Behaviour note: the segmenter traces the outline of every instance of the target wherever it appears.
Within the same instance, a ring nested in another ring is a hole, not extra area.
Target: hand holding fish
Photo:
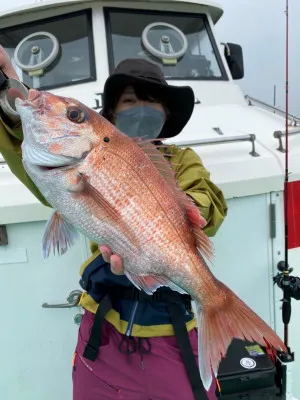
[[[13,66],[7,53],[1,45],[0,46],[0,69],[6,74],[8,78],[15,78],[13,79],[19,80],[19,78]]]
[[[103,246],[99,246],[99,249],[102,254],[104,261],[111,264],[111,270],[114,274],[118,275],[122,275],[124,274],[123,263],[121,257],[112,253],[112,251],[110,247],[102,245]]]
[[[1,101],[0,103],[1,113],[3,112],[5,120],[8,124],[12,123],[15,124],[19,118],[16,116],[11,114],[10,111],[13,107],[14,100],[17,98],[25,99],[27,90],[21,82],[14,68],[9,56],[3,47],[0,44],[0,71],[1,89],[3,82],[3,77],[5,82],[8,77],[8,85],[1,94]]]

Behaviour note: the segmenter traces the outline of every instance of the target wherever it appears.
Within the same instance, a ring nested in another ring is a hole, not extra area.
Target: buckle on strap
[[[94,345],[90,343],[87,343],[87,344],[84,351],[83,356],[84,357],[92,361],[95,361],[98,355],[98,349],[94,347]],[[98,333],[101,334],[101,332]]]
[[[159,302],[163,302],[167,303],[172,302],[183,302],[188,309],[191,305],[191,297],[186,294],[182,294],[175,292],[168,288],[158,288],[152,295],[147,294],[142,290],[137,289],[136,287],[132,287],[128,288],[117,286],[119,287],[109,288],[108,292],[114,300],[123,299],[127,299],[140,302],[145,301],[154,302],[158,301]]]
[[[136,301],[141,301],[139,302],[146,301],[152,301],[153,299],[153,295],[150,295],[141,290],[139,290],[135,288],[133,288],[133,300]]]

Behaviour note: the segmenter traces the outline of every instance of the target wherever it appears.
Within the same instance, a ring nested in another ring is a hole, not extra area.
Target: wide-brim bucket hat
[[[165,79],[162,70],[156,65],[146,60],[140,59],[126,59],[119,63],[112,74],[108,78],[105,83],[102,101],[102,115],[107,118],[110,114],[123,90],[128,86],[144,87],[146,91],[150,93],[163,102],[168,109],[169,114],[164,126],[159,136],[161,138],[170,138],[179,134],[188,122],[193,112],[195,100],[194,93],[191,87],[187,86],[181,86],[169,85]]]

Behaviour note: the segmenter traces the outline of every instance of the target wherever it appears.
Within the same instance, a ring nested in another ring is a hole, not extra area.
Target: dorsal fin
[[[163,154],[156,148],[159,147],[166,148],[169,146],[163,145],[156,146],[149,140],[144,140],[138,137],[133,139],[136,144],[141,148],[153,163],[172,190],[175,196],[185,213],[186,217],[191,229],[195,235],[196,245],[200,253],[210,261],[212,261],[214,251],[213,250],[213,245],[211,241],[203,231],[203,229],[207,223],[201,214],[200,211],[192,199],[185,192],[181,190],[177,183],[176,173],[172,168],[171,164],[166,160],[165,156],[172,157],[172,154]]]
[[[168,147],[166,146],[156,146],[149,140],[144,140],[138,137],[133,139],[134,141],[144,152],[156,167],[169,185],[175,191],[177,187],[176,180],[176,174],[169,163],[161,152],[156,147]],[[166,154],[167,157],[172,157],[172,155]]]

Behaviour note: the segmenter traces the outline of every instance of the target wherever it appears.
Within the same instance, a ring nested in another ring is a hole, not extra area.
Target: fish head
[[[102,130],[99,124],[110,124],[105,119],[99,116],[99,114],[85,106],[77,100],[55,95],[48,92],[30,89],[27,99],[16,98],[15,105],[21,119],[23,132],[22,153],[24,162],[33,166],[55,168],[75,165],[82,161],[97,144],[101,139],[98,132]]]

